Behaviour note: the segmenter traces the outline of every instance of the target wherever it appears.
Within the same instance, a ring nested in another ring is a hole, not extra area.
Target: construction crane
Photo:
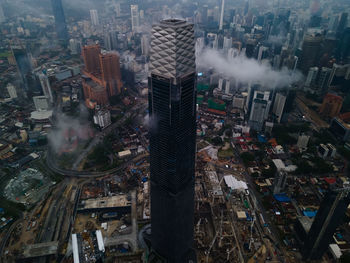
[[[220,226],[220,230],[221,231],[216,231],[215,235],[207,251],[205,252],[206,256],[206,263],[208,263],[209,259],[209,255],[211,250],[215,243],[217,237],[219,233],[220,232],[220,234],[222,230],[223,214],[223,210],[221,210],[221,215]]]

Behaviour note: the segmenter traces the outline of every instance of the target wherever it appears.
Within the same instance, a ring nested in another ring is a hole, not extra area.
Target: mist
[[[285,68],[279,71],[274,70],[269,63],[261,63],[254,59],[250,59],[241,54],[231,59],[226,58],[218,51],[211,49],[204,49],[197,58],[197,67],[208,69],[213,68],[218,73],[222,74],[228,78],[232,78],[243,84],[258,83],[267,88],[272,88],[280,87],[278,88],[286,87],[301,80],[303,75],[297,71],[294,72]]]

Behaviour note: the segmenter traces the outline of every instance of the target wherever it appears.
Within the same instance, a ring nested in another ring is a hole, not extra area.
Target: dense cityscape
[[[148,262],[153,263],[292,262],[350,262],[350,0],[180,0],[0,0],[0,262],[80,263],[95,262],[122,263]]]

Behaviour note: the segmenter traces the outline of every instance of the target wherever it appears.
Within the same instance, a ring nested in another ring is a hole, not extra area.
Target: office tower
[[[90,16],[92,25],[95,26],[99,25],[99,21],[98,14],[97,10],[93,9],[94,10],[90,10]]]
[[[328,85],[330,77],[332,70],[332,69],[324,67],[322,67],[319,71],[318,82],[318,86],[320,90],[318,90],[322,93],[326,93],[327,92],[329,87]]]
[[[20,75],[20,79],[23,85],[25,91],[29,91],[29,85],[28,80],[31,74],[32,69],[31,65],[26,49],[22,47],[12,47],[12,52],[15,59],[18,73]]]
[[[131,5],[131,17],[132,31],[136,31],[139,26],[139,18],[138,5]]]
[[[338,116],[342,107],[343,103],[343,98],[334,94],[329,93],[324,97],[323,102],[320,108],[320,114],[327,117],[333,117],[331,118]]]
[[[268,91],[262,92],[264,91],[255,91],[254,94],[251,108],[250,112],[250,116],[248,124],[252,129],[257,131],[261,131],[265,120],[267,119],[271,104],[271,101],[269,100],[270,92]]]
[[[100,60],[101,70],[102,79],[106,82],[109,95],[109,96],[113,96],[121,93],[122,82],[121,81],[120,65],[119,56],[116,52],[110,52],[108,53],[106,52],[99,55]]]
[[[39,73],[38,76],[42,89],[44,95],[48,98],[50,103],[53,103],[53,97],[50,83],[47,75],[43,73]]]
[[[277,122],[280,123],[283,115],[283,112],[286,101],[286,96],[280,93],[277,93],[276,95],[274,104],[273,109],[273,113],[275,116]]]
[[[321,44],[324,38],[320,35],[306,35],[303,42],[302,48],[302,52],[301,57],[299,61],[300,62],[299,67],[304,74],[307,74],[310,67],[316,66],[318,63],[320,50],[321,48]]]
[[[230,80],[226,80],[225,87],[225,94],[230,94]]]
[[[167,19],[153,26],[152,30],[150,64],[149,87],[150,141],[151,205],[152,248],[156,253],[170,262],[182,263],[189,262],[197,262],[193,246],[194,208],[194,186],[196,119],[196,78],[194,25],[178,19]]]
[[[99,73],[101,70],[99,57],[100,51],[100,46],[98,45],[92,45],[88,46],[84,46],[83,49],[82,53],[85,65],[85,69],[87,72],[94,73]]]
[[[62,4],[62,0],[51,0],[51,2],[53,13],[55,20],[55,26],[58,39],[66,41],[67,39],[68,41],[68,35],[67,26],[66,24],[64,12]]]
[[[284,171],[277,171],[274,178],[273,190],[273,194],[278,194],[283,193],[281,192],[285,189],[287,182],[287,173]]]
[[[336,229],[339,225],[343,217],[350,202],[350,199],[348,191],[344,189],[339,189],[337,190],[331,190],[325,194],[322,202],[310,229],[306,237],[301,250],[304,260],[320,260],[325,252],[328,250],[328,246],[332,241],[332,237]]]
[[[232,38],[228,37],[224,37],[223,48],[225,53],[225,55],[232,46]]]
[[[311,87],[315,85],[316,83],[316,81],[319,69],[317,68],[319,67],[311,67],[308,72],[308,74],[305,82],[305,86],[307,87]]]
[[[142,35],[141,42],[141,49],[142,55],[147,56],[149,55],[149,49],[150,45],[149,40],[150,42],[148,35]]]
[[[69,42],[69,48],[70,52],[72,55],[76,55],[81,53],[81,45],[80,41],[79,41],[75,39],[70,39]]]
[[[347,24],[348,17],[348,13],[344,13],[346,12],[342,13],[338,24],[336,35],[338,39],[340,39],[343,32]]]
[[[225,0],[222,0],[221,12],[220,17],[219,30],[222,30],[223,28],[224,12]]]

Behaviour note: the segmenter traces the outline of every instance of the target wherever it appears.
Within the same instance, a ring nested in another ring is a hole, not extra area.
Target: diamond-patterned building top
[[[153,25],[152,32],[150,62],[150,73],[175,79],[186,74],[191,73],[195,71],[195,50],[194,29],[193,24],[189,23],[184,20],[176,19],[166,19],[168,20],[163,20],[158,24]]]

